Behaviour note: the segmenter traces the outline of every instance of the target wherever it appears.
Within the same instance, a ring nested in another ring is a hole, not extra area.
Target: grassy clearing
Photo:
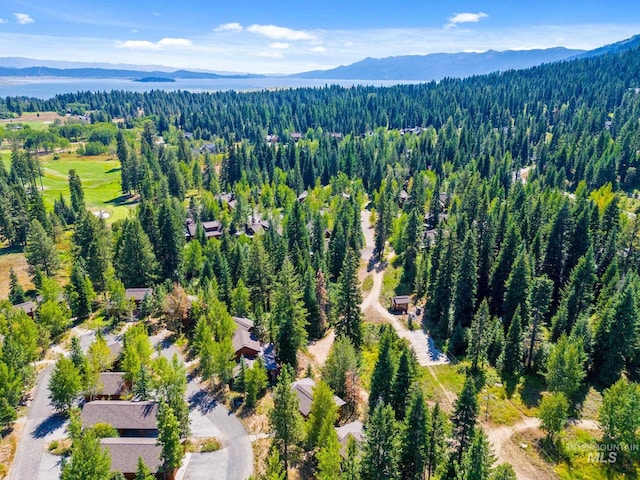
[[[185,448],[186,452],[195,453],[204,453],[216,451],[221,448],[221,443],[215,438],[194,438],[192,439],[187,439],[185,442]]]
[[[34,286],[27,271],[28,266],[24,255],[20,250],[16,249],[2,248],[4,249],[0,249],[0,298],[7,298],[10,289],[9,276],[10,269],[13,268],[17,274],[20,283],[27,292],[35,287]]]
[[[368,274],[364,279],[362,283],[362,288],[363,292],[367,292],[371,290],[373,287],[374,282],[372,274]]]

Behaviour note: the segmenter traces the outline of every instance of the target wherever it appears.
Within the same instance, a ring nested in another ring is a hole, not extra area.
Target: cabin
[[[245,317],[232,317],[237,326],[232,339],[232,343],[234,348],[236,361],[243,357],[254,359],[259,355],[262,350],[262,346],[253,332],[254,330],[254,322]]]
[[[214,198],[223,204],[225,204],[230,210],[234,210],[235,209],[237,205],[237,201],[235,198],[235,194],[233,193],[222,193],[214,196]]]
[[[410,297],[405,295],[397,296],[393,297],[391,301],[393,310],[405,313],[408,311],[410,303]]]
[[[83,427],[91,427],[99,423],[106,423],[112,426],[117,430],[120,437],[133,437],[156,438],[158,434],[157,421],[158,403],[153,401],[142,401],[138,402],[118,400],[98,400],[85,403],[81,412],[81,419]]]
[[[154,294],[152,288],[129,288],[125,290],[126,299],[133,300],[137,307],[141,304],[145,297],[145,296],[150,297]]]
[[[218,238],[222,237],[223,233],[223,227],[221,221],[207,221],[201,223],[202,226],[205,232],[205,236],[207,240],[214,238]],[[187,241],[190,241],[196,238],[197,234],[197,223],[192,221],[187,223],[186,228],[185,236]]]
[[[161,454],[162,448],[157,442],[155,438],[104,438],[100,440],[100,444],[103,449],[109,452],[111,460],[111,472],[121,472],[127,480],[131,480],[135,479],[138,463],[138,459],[141,458],[154,476],[159,479],[163,478]],[[172,480],[175,478],[175,472],[171,472],[167,475],[167,479]]]
[[[292,133],[291,134],[291,139],[292,139],[296,142],[297,142],[302,138],[302,134],[298,132],[294,132]]]
[[[400,193],[399,196],[400,205],[402,205],[408,200],[409,196],[409,195],[407,191],[403,189]]]
[[[359,445],[364,441],[365,437],[364,426],[362,422],[357,420],[339,427],[335,427],[338,439],[342,446],[342,454],[345,455],[346,453],[346,449],[349,437],[353,437]]]
[[[292,387],[295,391],[298,397],[299,403],[299,411],[306,420],[311,412],[311,407],[313,400],[313,389],[316,384],[312,378],[306,377],[292,383]],[[339,412],[346,402],[339,397],[335,396],[333,398]]]
[[[130,382],[125,379],[125,372],[101,372],[98,381],[99,390],[95,395],[89,396],[85,396],[85,402],[88,402],[96,400],[120,400],[130,392],[131,387]]]
[[[330,134],[330,138],[335,139],[341,140],[343,138],[343,134],[338,132],[331,132]]]
[[[28,316],[32,318],[32,319],[35,318],[35,313],[37,308],[37,304],[35,302],[31,301],[26,302],[14,305],[13,304],[13,308],[19,309],[25,312]]]
[[[304,191],[297,197],[297,201],[299,202],[303,202],[307,199],[308,195],[308,191]]]
[[[206,154],[204,153],[213,154],[218,153],[218,150],[216,145],[214,144],[208,143],[201,146],[200,151],[201,154]]]

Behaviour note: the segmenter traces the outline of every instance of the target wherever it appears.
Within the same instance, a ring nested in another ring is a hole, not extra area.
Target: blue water
[[[328,85],[354,86],[359,85],[384,86],[416,82],[393,80],[338,80],[316,79],[302,79],[279,77],[273,77],[242,79],[179,79],[174,82],[144,83],[124,79],[102,78],[86,78],[82,79],[55,77],[0,77],[0,96],[24,96],[45,99],[64,93],[74,93],[80,91],[100,91],[123,90],[140,92],[152,90],[164,90],[168,91],[183,90],[195,92],[209,92],[233,90],[238,91],[247,91],[282,88],[321,87]]]

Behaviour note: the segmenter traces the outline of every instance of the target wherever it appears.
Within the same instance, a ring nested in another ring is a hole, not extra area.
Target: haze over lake
[[[73,93],[80,91],[100,91],[123,90],[140,92],[154,90],[164,90],[168,91],[183,90],[195,92],[208,92],[232,90],[243,91],[284,88],[321,87],[327,85],[339,85],[344,86],[363,85],[386,86],[401,83],[415,83],[415,82],[396,80],[342,80],[320,79],[306,79],[281,77],[205,79],[178,79],[174,82],[156,82],[143,83],[125,79],[99,78],[27,77],[0,77],[0,96],[24,96],[45,99],[50,98],[58,94]]]

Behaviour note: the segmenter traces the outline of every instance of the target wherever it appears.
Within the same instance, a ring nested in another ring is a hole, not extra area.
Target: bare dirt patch
[[[10,289],[10,281],[9,274],[12,266],[18,276],[19,283],[21,284],[25,291],[35,288],[27,271],[28,266],[24,254],[15,250],[10,250],[6,248],[1,250],[0,251],[0,298],[5,298],[8,296]]]
[[[37,113],[33,112],[24,113],[20,116],[12,119],[4,119],[0,120],[0,123],[13,123],[30,122],[34,122],[53,123],[57,119],[63,121],[67,118],[59,115],[55,112],[41,112]]]

